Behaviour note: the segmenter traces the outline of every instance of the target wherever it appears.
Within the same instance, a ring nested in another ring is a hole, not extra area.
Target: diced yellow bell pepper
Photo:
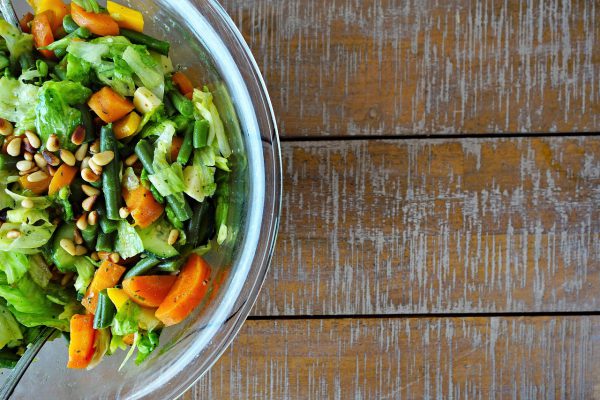
[[[140,328],[150,331],[156,329],[163,324],[155,317],[155,309],[139,306],[140,310],[141,310],[138,319]],[[124,305],[127,301],[132,301],[123,289],[111,288],[107,290],[108,296],[115,306],[118,312]]]
[[[111,1],[107,1],[107,9],[112,18],[116,21],[119,27],[132,30],[139,32],[143,32],[144,28],[144,19],[142,14],[138,11],[124,6]]]
[[[136,133],[139,126],[141,122],[141,117],[134,111],[125,117],[118,121],[114,123],[113,129],[115,134],[116,139],[119,140],[132,136]]]

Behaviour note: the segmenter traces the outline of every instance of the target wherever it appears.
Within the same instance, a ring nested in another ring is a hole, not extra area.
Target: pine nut
[[[119,263],[121,261],[121,257],[120,256],[118,253],[112,253],[109,258],[112,263]]]
[[[33,148],[38,149],[41,147],[41,142],[40,138],[33,132],[28,130],[26,132],[25,130],[25,135],[29,141],[30,144]]]
[[[76,256],[82,256],[87,254],[88,252],[87,248],[83,246],[79,245],[77,245],[75,250]]]
[[[16,166],[19,171],[28,171],[34,167],[35,166],[33,162],[31,161],[24,160],[22,161],[17,162]]]
[[[72,256],[76,256],[77,254],[76,247],[73,241],[65,238],[60,241],[60,245],[66,252]]]
[[[115,155],[113,151],[106,151],[94,155],[91,161],[92,161],[98,165],[98,166],[103,167],[109,164],[114,160],[115,156]]]
[[[56,134],[52,134],[48,139],[46,145],[47,150],[51,152],[55,152],[59,150],[60,148],[60,142],[58,137]]]
[[[97,224],[99,216],[97,211],[93,211],[89,213],[87,221],[90,226],[94,226]]]
[[[22,140],[19,136],[11,141],[10,142],[7,147],[7,153],[13,157],[17,157],[21,154],[21,150]]]
[[[57,168],[55,167],[49,166],[47,167],[48,173],[51,177],[54,177],[57,171]]]
[[[100,142],[99,140],[95,140],[90,147],[90,153],[95,154],[99,153],[100,151]]]
[[[51,152],[46,150],[42,152],[42,154],[47,163],[48,164],[52,166],[59,166],[61,162],[59,158]]]
[[[88,227],[88,215],[89,214],[85,213],[80,217],[79,217],[76,223],[77,228],[82,231],[86,230]]]
[[[21,203],[21,205],[23,208],[30,209],[34,208],[34,202],[30,199],[26,198],[28,199],[24,199]]]
[[[60,157],[64,163],[70,166],[75,166],[76,162],[75,155],[74,157],[73,153],[68,150],[64,149],[61,149],[59,155],[60,153]]]
[[[91,158],[88,163],[89,163],[89,168],[97,175],[101,175],[103,171],[102,167],[101,167],[94,162],[93,158]]]
[[[11,122],[5,119],[0,119],[0,135],[4,136],[8,136],[13,134],[14,130],[14,128]]]
[[[134,165],[139,159],[140,158],[136,155],[138,154],[132,154],[132,155],[128,157],[125,161],[126,166],[128,166],[130,167]]]
[[[38,171],[28,175],[27,179],[30,183],[34,183],[43,181],[48,178],[48,174],[43,171]]]
[[[101,178],[93,172],[90,168],[86,168],[82,170],[81,175],[84,180],[85,181],[89,183],[94,183],[96,182]]]
[[[100,190],[93,187],[89,185],[85,185],[85,184],[81,186],[81,187],[84,193],[88,196],[95,196],[100,194]]]
[[[86,134],[85,129],[82,125],[78,125],[80,126],[76,127],[71,137],[71,139],[72,143],[78,146],[82,144],[84,142]]]
[[[8,230],[7,237],[9,239],[16,239],[20,237],[21,236],[21,232],[18,230],[10,230],[9,232]]]
[[[103,260],[108,260],[111,255],[111,253],[103,251],[99,251],[98,254],[99,259],[105,261]]]
[[[19,176],[26,176],[35,172],[39,171],[39,169],[38,167],[34,167],[26,171],[21,171],[19,172]]]
[[[34,158],[35,162],[39,168],[45,168],[48,164],[42,154],[38,153],[34,155]]]
[[[82,207],[84,211],[92,211],[93,208],[95,203],[98,198],[98,197],[96,194],[95,196],[91,196],[86,199],[82,202]]]
[[[172,231],[171,229],[168,239],[168,244],[172,246],[173,245],[176,243],[179,238],[179,232],[177,229],[173,229]]]
[[[90,257],[95,261],[99,261],[100,259],[100,257],[99,257],[97,252],[93,252]]]
[[[33,161],[34,157],[32,153],[28,152],[27,151],[24,155],[24,159],[27,161]]]
[[[74,231],[74,240],[75,244],[80,245],[82,245],[84,241],[80,230],[77,227]]]
[[[74,273],[70,272],[70,273],[65,274],[61,280],[61,286],[65,287],[71,281],[74,276]]]
[[[81,169],[89,168],[89,162],[91,158],[92,157],[86,156],[81,162]]]
[[[119,216],[123,219],[125,219],[129,217],[130,213],[129,209],[126,207],[121,207],[119,211]]]
[[[25,152],[30,153],[34,153],[38,150],[37,149],[33,147],[30,143],[29,139],[26,137],[24,138],[22,138],[22,148]]]
[[[75,154],[75,157],[77,161],[83,161],[87,154],[89,147],[90,146],[86,143],[84,143],[78,148]]]

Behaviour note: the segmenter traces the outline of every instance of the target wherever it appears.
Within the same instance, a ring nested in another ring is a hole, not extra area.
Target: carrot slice
[[[71,318],[70,323],[69,359],[67,367],[73,369],[85,369],[90,363],[94,353],[94,345],[96,332],[93,327],[94,315],[75,315]]]
[[[20,185],[25,189],[29,190],[36,195],[40,195],[44,194],[48,192],[49,186],[53,178],[49,176],[45,179],[41,181],[37,182],[29,182],[26,176],[22,176],[19,180]]]
[[[35,46],[38,50],[45,58],[50,59],[55,57],[55,56],[53,51],[39,49],[49,45],[54,42],[54,37],[52,27],[52,22],[54,19],[54,13],[51,11],[47,11],[36,15],[33,20],[31,26],[31,31],[34,40]]]
[[[115,36],[119,35],[120,31],[118,24],[109,14],[88,12],[84,9],[75,3],[71,3],[71,14],[73,19],[79,26],[87,28],[91,32],[99,36]]]
[[[68,6],[60,0],[33,0],[32,3],[34,11],[36,15],[43,13],[50,10],[53,14],[52,28],[54,33],[62,25],[64,17],[68,14]]]
[[[83,305],[90,313],[95,314],[98,300],[98,294],[105,289],[112,288],[117,285],[117,284],[126,270],[124,267],[113,263],[107,260],[105,260],[95,274],[94,277],[82,302]]]
[[[33,20],[34,19],[34,15],[32,13],[28,13],[23,16],[19,22],[20,27],[23,32],[26,33],[31,33],[31,28],[30,24]]]
[[[117,121],[129,114],[135,107],[132,102],[120,95],[109,87],[103,87],[101,90],[92,95],[88,102],[89,107],[106,123]]]
[[[136,225],[142,228],[146,228],[156,221],[164,212],[164,207],[159,203],[155,199],[150,191],[144,187],[140,185],[137,189],[130,191],[123,188],[123,196],[131,215],[135,221]]]
[[[211,269],[207,262],[197,255],[193,253],[188,259],[177,278],[177,279],[166,298],[161,304],[155,314],[157,318],[167,326],[178,324],[190,315],[193,311],[202,301],[208,289],[208,280],[210,276]]]
[[[171,161],[176,161],[180,151],[183,144],[183,138],[176,136],[174,136],[172,141],[171,152]]]
[[[177,72],[173,75],[172,79],[175,84],[178,88],[181,94],[186,95],[193,92],[194,88],[194,87],[191,81],[184,73],[181,72]]]
[[[49,195],[53,195],[57,193],[64,187],[70,186],[78,172],[78,168],[74,166],[70,166],[66,164],[62,164],[57,171],[50,182],[48,191]]]
[[[169,293],[177,278],[176,276],[166,275],[160,276],[138,276],[129,278],[123,281],[123,289],[134,302],[142,306],[153,308],[159,307]]]

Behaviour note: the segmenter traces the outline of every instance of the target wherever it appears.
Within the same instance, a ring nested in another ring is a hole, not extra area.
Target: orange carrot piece
[[[85,296],[81,303],[90,313],[94,314],[96,310],[99,294],[102,290],[115,287],[125,272],[125,268],[106,259],[97,270]]]
[[[155,308],[159,307],[169,293],[178,277],[165,274],[160,276],[138,276],[129,278],[123,281],[123,289],[132,300],[139,305],[151,308]]]
[[[71,3],[71,14],[74,21],[81,27],[87,28],[91,32],[99,36],[115,36],[119,35],[120,31],[118,24],[108,13],[99,13],[87,12],[86,10],[74,3]]]
[[[123,196],[129,210],[137,226],[142,228],[146,228],[156,221],[164,212],[164,207],[159,203],[155,199],[150,191],[144,187],[140,185],[137,189],[130,191],[123,188]]]
[[[129,334],[123,337],[123,342],[128,345],[131,346],[133,345],[135,339],[135,335],[133,334]]]
[[[188,259],[177,278],[177,279],[166,298],[161,304],[155,314],[156,317],[167,326],[178,324],[190,315],[193,311],[202,301],[208,289],[208,280],[210,276],[211,270],[210,266],[198,255],[192,254]]]
[[[25,189],[30,191],[34,194],[39,196],[48,193],[49,186],[53,178],[49,176],[45,179],[41,181],[37,182],[29,182],[26,176],[22,176],[19,180],[20,185]]]
[[[70,186],[78,172],[78,168],[74,166],[70,166],[66,164],[62,164],[57,171],[53,177],[49,185],[48,194],[53,195],[57,193],[64,187]]]
[[[174,162],[176,161],[180,151],[183,144],[183,138],[176,136],[174,136],[172,141],[171,152],[171,161]]]
[[[31,25],[31,31],[34,40],[35,46],[38,50],[45,58],[50,59],[55,57],[54,52],[40,49],[41,48],[49,45],[54,42],[54,37],[52,27],[52,22],[54,19],[54,13],[51,11],[47,11],[36,15],[34,18]]]
[[[184,73],[180,72],[176,72],[173,76],[172,79],[174,83],[178,88],[181,94],[186,95],[190,94],[188,93],[193,93],[194,87],[191,81]]]
[[[104,87],[99,91],[92,95],[88,102],[89,107],[106,123],[109,123],[117,121],[129,114],[135,107],[133,103],[119,94],[109,87]]]
[[[60,0],[34,0],[30,3],[32,3],[33,8],[36,15],[43,13],[47,11],[51,11],[53,16],[51,23],[52,23],[52,28],[54,33],[56,33],[57,29],[62,26],[63,21],[64,17],[68,14],[68,6]]]
[[[67,367],[73,369],[85,369],[90,363],[94,353],[94,347],[96,331],[93,327],[94,316],[89,314],[87,315],[75,315],[71,318],[70,323],[69,359]]]
[[[28,13],[23,16],[19,22],[20,27],[23,32],[26,33],[31,33],[31,28],[30,24],[33,20],[34,19],[34,15],[32,13]]]

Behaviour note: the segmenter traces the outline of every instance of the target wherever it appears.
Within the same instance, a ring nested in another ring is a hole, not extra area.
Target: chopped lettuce
[[[18,345],[23,338],[23,336],[19,325],[15,319],[6,306],[4,302],[0,302],[0,350],[6,347],[14,347]]]
[[[143,252],[144,248],[142,241],[134,227],[130,225],[127,221],[120,221],[117,234],[117,239],[115,245],[115,251],[120,254],[122,258],[129,259]]]
[[[185,176],[180,163],[174,163],[171,165],[161,169],[157,169],[155,174],[149,176],[149,179],[162,196],[166,196],[173,195],[184,192],[186,187],[184,183]]]
[[[40,248],[44,246],[50,239],[56,227],[48,222],[39,222],[35,224],[20,223],[22,224],[8,223],[4,223],[0,228],[0,251],[16,251],[25,254],[35,254],[40,252]],[[21,235],[15,239],[8,238],[7,235],[12,230],[17,230],[21,232]]]
[[[71,106],[73,106],[85,103],[92,93],[90,89],[77,82],[65,81],[56,82],[48,81],[43,85],[39,95],[38,102],[35,110],[36,114],[36,129],[38,134],[42,140],[42,144],[46,142],[50,135],[55,133],[60,139],[61,147],[71,150],[75,150],[75,146],[70,139],[71,135],[75,128],[82,123],[82,116],[81,111]]]
[[[162,66],[158,64],[148,51],[145,46],[133,45],[128,47],[123,54],[123,60],[125,60],[142,84],[141,86],[145,86],[155,94],[158,98],[162,100],[164,96],[165,86],[165,81]]]
[[[217,109],[213,102],[213,97],[209,90],[202,91],[195,88],[193,96],[193,101],[195,105],[197,113],[196,119],[204,119],[208,121],[210,126],[208,142],[209,146],[214,144],[216,138],[216,143],[222,156],[228,158],[232,153],[228,138],[225,132],[224,126]]]
[[[39,89],[37,86],[21,82],[20,80],[15,79],[4,76],[0,80],[0,117],[15,123],[15,127],[18,133],[27,130],[31,130],[35,128],[35,102],[31,100],[38,98]]]
[[[84,257],[77,257],[75,262],[75,266],[77,271],[77,278],[75,284],[75,290],[81,295],[85,295],[86,292],[94,276],[95,270],[96,270],[94,265],[88,258]]]
[[[29,273],[31,277],[36,284],[42,288],[47,288],[49,284],[52,277],[52,274],[48,265],[42,256],[38,255],[33,255],[29,257]]]
[[[138,318],[141,311],[139,306],[131,300],[127,300],[116,314],[112,324],[112,331],[113,335],[122,336],[137,333],[139,329],[139,325]]]
[[[11,63],[16,63],[22,55],[33,52],[33,35],[22,33],[19,29],[13,26],[5,20],[0,18],[0,34],[4,39],[10,53]]]
[[[110,49],[108,45],[103,43],[96,43],[80,41],[72,41],[67,48],[67,52],[72,55],[84,60],[93,65],[97,65],[102,63],[102,57],[109,54]]]
[[[3,271],[7,278],[7,282],[11,285],[17,282],[27,274],[28,270],[28,260],[27,256],[21,253],[15,252],[0,252],[0,270]]]
[[[78,82],[86,85],[89,81],[89,76],[91,69],[91,63],[83,59],[72,54],[67,54],[67,79],[74,82]]]
[[[159,344],[160,333],[155,331],[141,334],[137,342],[137,350],[138,350],[135,362],[138,365],[145,361],[152,352],[156,349]]]

